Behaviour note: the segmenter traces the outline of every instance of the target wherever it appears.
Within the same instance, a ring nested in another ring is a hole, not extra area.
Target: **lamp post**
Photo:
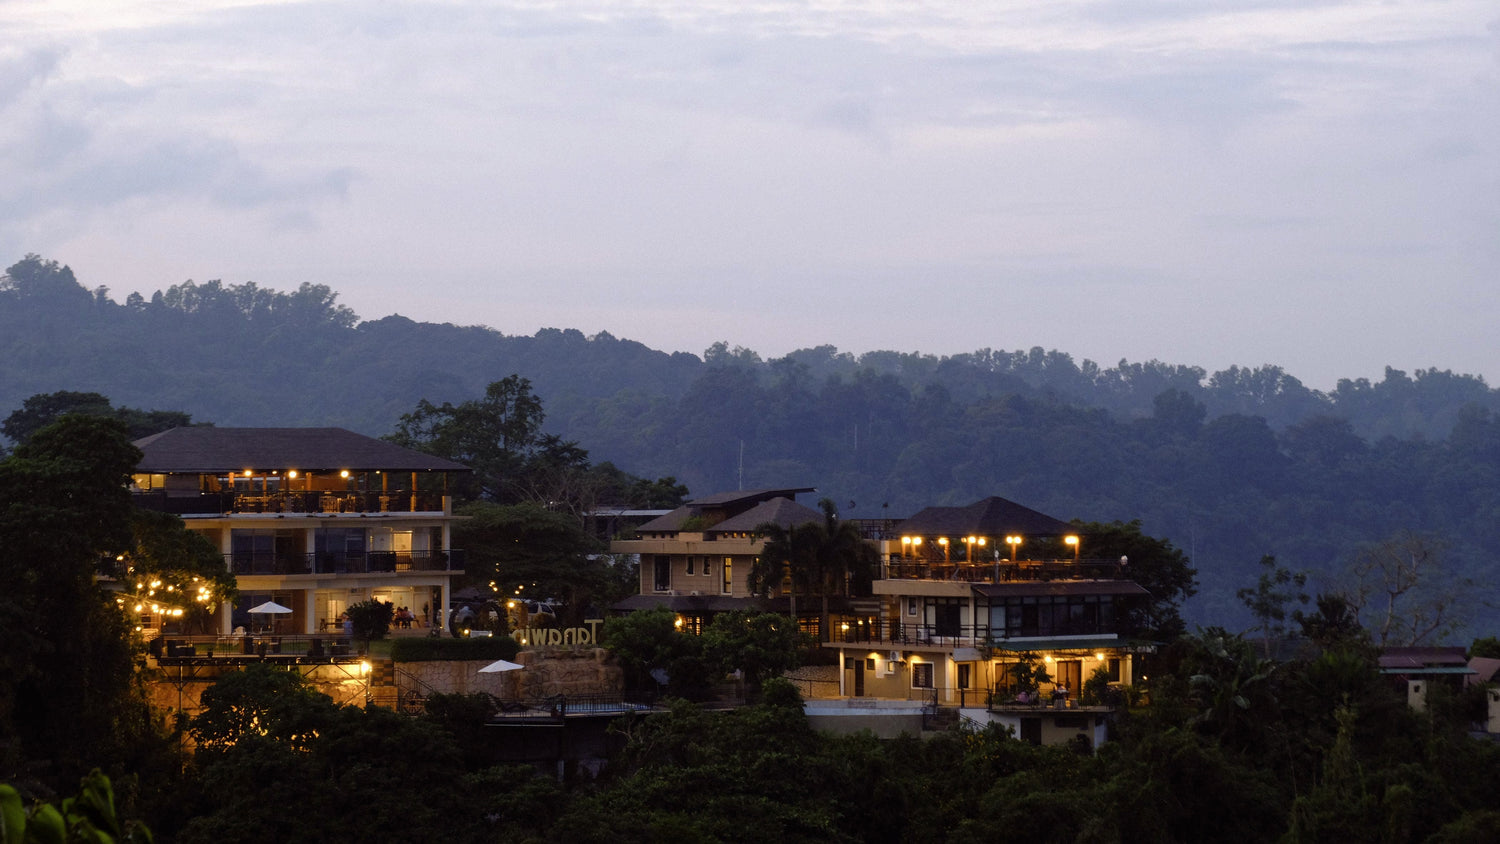
[[[1068,535],[1064,537],[1064,543],[1073,549],[1075,566],[1078,562],[1079,558],[1079,537],[1076,535]]]
[[[1014,563],[1018,562],[1018,547],[1022,542],[1022,537],[1018,535],[1007,535],[1004,540],[1010,547],[1011,562]]]

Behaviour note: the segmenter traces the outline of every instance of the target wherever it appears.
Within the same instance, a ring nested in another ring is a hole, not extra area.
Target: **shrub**
[[[441,661],[452,661],[514,659],[520,649],[518,643],[509,637],[489,637],[485,638],[401,638],[391,641],[391,657],[396,662]]]

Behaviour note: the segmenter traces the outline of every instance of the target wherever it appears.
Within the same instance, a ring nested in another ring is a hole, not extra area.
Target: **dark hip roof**
[[[144,453],[136,471],[143,473],[220,473],[246,470],[279,470],[296,469],[303,472],[349,471],[470,471],[461,464],[339,428],[251,428],[179,427],[135,441],[135,445]]]
[[[1000,536],[1008,534],[1019,534],[1025,536],[1061,536],[1078,533],[1077,529],[1068,523],[1002,498],[990,497],[963,507],[927,507],[895,527],[897,535],[950,536]]]
[[[785,498],[774,498],[713,526],[707,532],[721,533],[736,532],[753,533],[763,524],[773,523],[785,529],[809,522],[821,522],[825,519],[822,513]]]
[[[773,488],[720,492],[694,499],[688,502],[687,506],[697,508],[713,507],[720,508],[730,508],[736,505],[746,506],[775,497],[794,498],[796,494],[815,491],[814,487],[799,487],[797,488]]]
[[[739,531],[750,532],[760,524],[770,521],[786,527],[809,520],[808,515],[821,520],[822,514],[793,502],[795,494],[813,491],[814,488],[767,488],[754,490],[717,493],[690,501],[682,506],[641,525],[636,529],[641,533],[664,532],[679,532],[683,524],[694,517],[708,517],[712,523],[704,528],[705,532],[720,531],[730,532]],[[759,514],[751,519],[747,527],[739,517],[751,512]],[[797,515],[793,517],[787,505],[795,509]]]

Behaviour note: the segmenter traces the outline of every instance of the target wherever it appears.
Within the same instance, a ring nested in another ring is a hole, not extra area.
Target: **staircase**
[[[923,732],[945,732],[955,729],[960,722],[961,716],[958,707],[948,706],[930,706],[923,709]]]

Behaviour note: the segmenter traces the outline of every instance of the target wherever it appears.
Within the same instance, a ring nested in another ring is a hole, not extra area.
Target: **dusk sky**
[[[1153,359],[1217,369],[1277,363],[1312,387],[1428,366],[1500,378],[1500,7],[1493,0],[1038,2],[292,2],[0,0],[0,268],[33,252],[71,266],[86,287],[107,286],[116,301],[191,279],[293,289],[304,281],[330,285],[361,316],[486,325],[511,335],[567,327],[699,354],[717,339],[773,357],[810,345],[948,353],[1043,346],[1108,365]]]

